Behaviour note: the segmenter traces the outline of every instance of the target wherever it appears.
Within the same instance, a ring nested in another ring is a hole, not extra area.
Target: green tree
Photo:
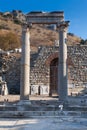
[[[82,38],[80,44],[84,45],[85,44],[85,40],[83,39]]]
[[[87,40],[86,38],[85,43],[87,46]]]

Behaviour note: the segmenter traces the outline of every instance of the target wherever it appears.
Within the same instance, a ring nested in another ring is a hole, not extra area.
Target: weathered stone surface
[[[20,84],[20,100],[29,100],[30,85],[30,77],[29,79],[30,75],[30,32],[29,27],[25,26],[23,26],[22,33],[22,46],[21,61],[21,69]]]
[[[75,88],[77,92],[81,92],[81,91],[86,89],[87,87],[87,46],[75,45],[77,46],[68,46],[68,78],[69,90],[71,86],[71,88],[70,92],[75,90]],[[48,90],[49,89],[50,83],[50,62],[55,58],[57,58],[59,51],[59,47],[53,46],[44,46],[39,48],[38,53],[32,53],[31,51],[31,65],[30,80],[31,86],[48,86]],[[7,56],[5,56],[6,59],[9,66],[9,70],[6,75],[6,79],[7,85],[10,91],[10,93],[17,93],[19,92],[20,82],[20,54],[16,53],[17,54],[11,53],[9,57]],[[79,89],[80,88],[82,89]]]

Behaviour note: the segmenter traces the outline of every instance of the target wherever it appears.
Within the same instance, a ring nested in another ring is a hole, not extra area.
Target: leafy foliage
[[[68,35],[73,36],[74,36],[74,34],[69,32]]]
[[[80,44],[85,45],[87,45],[87,38],[86,40],[82,39],[80,43]]]

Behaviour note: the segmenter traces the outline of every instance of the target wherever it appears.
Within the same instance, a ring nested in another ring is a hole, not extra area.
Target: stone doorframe
[[[49,68],[49,96],[52,96],[53,94],[51,90],[51,74],[50,73],[51,73],[50,69],[51,65],[50,67],[52,61],[55,59],[58,59],[59,58],[58,53],[59,52],[57,52],[52,54],[46,59],[45,63],[48,68]],[[58,93],[57,91],[56,93]],[[58,80],[58,79],[57,78],[57,80]],[[58,84],[58,83],[57,82],[57,84]]]
[[[58,59],[59,61],[59,52],[56,52],[52,54],[46,59],[45,64],[49,69],[50,71],[50,66],[51,62],[55,59]],[[74,66],[72,61],[70,57],[68,55],[67,64],[69,66]],[[50,80],[50,72],[49,74],[49,82]],[[50,81],[49,83],[49,91],[50,89]],[[58,64],[59,66],[59,63]],[[67,75],[68,75],[68,74],[67,73]]]

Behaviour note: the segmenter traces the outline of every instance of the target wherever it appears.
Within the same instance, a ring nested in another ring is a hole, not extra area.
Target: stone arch
[[[49,94],[50,96],[54,95],[58,95],[58,68],[59,54],[58,52],[51,54],[46,60],[45,64],[48,66],[50,71],[49,72]],[[68,55],[67,64],[69,66],[74,66],[72,61],[70,57]]]
[[[59,53],[57,52],[52,54],[46,59],[45,64],[48,66],[50,66],[51,61],[56,58],[59,58]],[[73,62],[69,56],[68,57],[67,62],[68,66],[74,66]]]
[[[58,85],[58,72],[57,74],[58,70],[58,52],[54,53],[53,53],[47,58],[45,63],[47,67],[48,65],[49,69],[49,95],[51,96],[58,93],[58,89],[57,91]]]
[[[45,64],[48,66],[50,66],[51,61],[56,58],[58,58],[58,52],[51,54],[46,60]]]
[[[55,58],[51,61],[50,66],[50,88],[49,95],[51,96],[58,95],[58,58],[59,57]]]

